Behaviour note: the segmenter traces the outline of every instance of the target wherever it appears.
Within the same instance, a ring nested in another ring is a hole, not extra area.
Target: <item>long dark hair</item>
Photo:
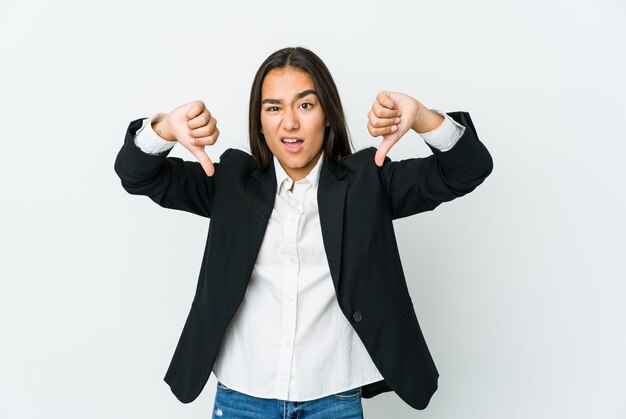
[[[341,102],[336,85],[328,69],[322,60],[310,50],[300,47],[288,47],[275,52],[266,59],[259,68],[253,81],[250,97],[249,110],[249,141],[252,154],[256,161],[258,168],[264,171],[268,168],[273,156],[261,131],[260,115],[262,98],[261,93],[264,78],[271,70],[290,67],[302,70],[311,76],[317,95],[326,118],[330,125],[325,128],[323,147],[325,157],[339,163],[344,158],[352,153],[352,147]]]

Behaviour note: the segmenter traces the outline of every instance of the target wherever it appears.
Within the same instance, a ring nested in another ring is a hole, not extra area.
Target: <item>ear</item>
[[[326,127],[329,127],[330,125],[330,123],[327,119],[326,121]]]

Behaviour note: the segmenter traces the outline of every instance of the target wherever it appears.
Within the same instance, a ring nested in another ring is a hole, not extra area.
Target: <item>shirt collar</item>
[[[275,172],[276,176],[277,184],[277,194],[283,186],[290,190],[293,181],[285,171],[280,163],[276,157],[277,156],[273,156]],[[317,189],[318,184],[319,180],[320,171],[324,157],[324,153],[322,152],[316,164],[306,177],[295,183],[301,183],[307,181],[315,188]]]

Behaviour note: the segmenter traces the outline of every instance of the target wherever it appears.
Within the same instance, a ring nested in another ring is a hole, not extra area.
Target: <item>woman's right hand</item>
[[[216,125],[217,121],[207,109],[204,103],[200,99],[177,107],[153,125],[153,129],[162,138],[169,141],[177,141],[192,153],[201,164],[208,177],[214,175],[214,167],[212,161],[205,152],[204,147],[215,143],[219,135],[219,130]]]

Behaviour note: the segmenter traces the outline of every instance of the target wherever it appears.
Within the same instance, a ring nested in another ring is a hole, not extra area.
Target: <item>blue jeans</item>
[[[363,419],[363,414],[361,400],[361,391],[360,387],[310,401],[298,402],[253,397],[229,388],[218,381],[212,416],[213,419],[231,419],[235,418],[268,419]]]

